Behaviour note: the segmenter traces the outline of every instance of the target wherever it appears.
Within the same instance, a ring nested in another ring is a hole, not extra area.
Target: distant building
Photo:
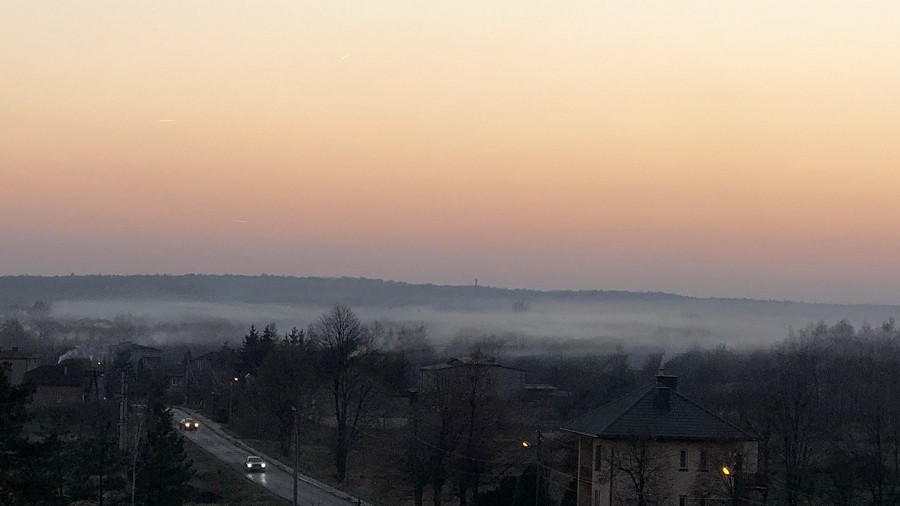
[[[83,402],[89,382],[89,378],[80,367],[64,365],[56,365],[40,366],[26,373],[25,382],[33,385],[35,389],[32,399],[32,407],[49,407],[61,405],[74,404]]]
[[[589,413],[569,423],[563,429],[579,436],[577,506],[648,505],[694,506],[732,503],[735,497],[750,497],[754,492],[758,445],[748,433],[683,396],[677,390],[677,377],[659,374],[656,384],[639,390]]]
[[[109,356],[108,360],[114,364],[118,360],[128,359],[131,367],[134,371],[155,370],[160,368],[162,361],[162,350],[129,342],[123,342],[109,347]]]
[[[458,383],[470,376],[478,376],[482,378],[491,395],[500,399],[511,399],[522,393],[525,389],[526,381],[526,372],[520,369],[502,365],[493,358],[468,357],[462,359],[454,358],[442,363],[421,367],[419,371],[419,381],[418,396],[425,396],[443,382]]]
[[[230,348],[225,348],[212,351],[196,357],[189,361],[197,374],[204,374],[221,373],[230,376],[236,373],[240,367],[240,356],[238,351]]]
[[[14,347],[9,350],[4,350],[0,349],[0,374],[4,374],[10,384],[14,386],[22,383],[26,373],[38,366],[39,357],[24,354],[20,352],[18,347]]]

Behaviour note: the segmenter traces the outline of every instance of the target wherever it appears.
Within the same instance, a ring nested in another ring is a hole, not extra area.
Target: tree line
[[[117,430],[118,413],[116,403],[98,401],[37,414],[27,409],[33,389],[27,384],[11,387],[5,375],[0,374],[0,504],[11,506],[28,505],[62,506],[82,501],[86,504],[106,505],[179,506],[190,496],[188,481],[192,475],[191,463],[186,457],[182,439],[173,426],[172,416],[165,403],[163,385],[156,384],[148,397],[146,407],[136,414],[138,429],[122,440]]]

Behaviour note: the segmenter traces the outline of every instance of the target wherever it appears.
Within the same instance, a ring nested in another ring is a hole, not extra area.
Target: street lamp
[[[536,444],[534,445],[527,440],[522,440],[521,445],[522,447],[527,449],[534,446],[536,483],[535,481],[535,506],[538,506],[539,502],[539,496],[541,476],[541,459],[540,454],[542,439],[542,431],[538,428]]]
[[[735,501],[736,499],[734,484],[734,477],[732,469],[727,466],[728,465],[723,465],[721,468],[722,477],[728,489],[728,494],[732,501]]]
[[[232,414],[233,398],[233,394],[234,386],[239,380],[239,376],[234,376],[232,382],[230,382],[229,401],[228,419],[228,423],[232,422],[231,421]]]

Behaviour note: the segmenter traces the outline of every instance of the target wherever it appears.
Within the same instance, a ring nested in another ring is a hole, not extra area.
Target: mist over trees
[[[883,505],[900,503],[900,412],[895,401],[900,393],[900,332],[891,318],[878,325],[854,325],[845,319],[814,323],[785,332],[776,344],[728,346],[682,345],[682,349],[652,349],[624,340],[598,341],[590,353],[573,353],[564,346],[531,346],[515,332],[485,333],[472,328],[444,341],[435,338],[427,321],[364,320],[346,304],[338,304],[287,324],[271,322],[267,315],[238,324],[211,321],[201,345],[180,341],[163,345],[163,362],[179,367],[186,384],[164,391],[168,402],[193,405],[246,438],[273,441],[284,456],[293,450],[299,424],[306,445],[324,441],[330,475],[335,481],[353,483],[374,473],[366,461],[375,459],[393,474],[380,488],[399,504],[518,504],[516,497],[536,492],[530,480],[541,479],[550,505],[572,500],[574,467],[572,444],[554,430],[570,420],[650,383],[661,368],[679,378],[679,389],[690,398],[751,433],[759,443],[759,474],[766,487],[762,503],[797,505],[834,502]],[[51,498],[114,497],[130,493],[131,471],[152,467],[154,453],[109,447],[116,429],[97,420],[80,424],[77,438],[86,444],[69,444],[69,430],[42,433],[24,453],[15,442],[4,443],[7,473],[0,477],[9,500],[51,504]],[[152,344],[154,334],[187,336],[202,328],[197,323],[152,321],[124,314],[108,319],[81,319],[59,323],[54,316],[56,303],[36,301],[5,309],[0,330],[4,348],[18,342],[24,349],[71,351],[71,343],[82,351],[129,339]],[[512,399],[497,399],[488,378],[471,377],[445,384],[423,384],[419,367],[442,363],[453,357],[497,361],[527,372],[528,383],[553,386],[561,395],[540,397],[524,392]],[[544,452],[539,466],[518,446],[521,439],[539,429],[545,430]],[[653,468],[653,459],[642,459],[636,446],[633,460],[612,462],[620,469]],[[530,297],[528,311],[506,306],[509,318],[534,317],[541,304]],[[637,479],[634,494],[654,495],[665,485]],[[152,437],[149,418],[140,444],[172,442],[162,434]],[[23,485],[34,478],[58,484],[52,491]],[[711,484],[697,483],[697,495],[723,493]],[[79,458],[86,464],[74,471],[62,464],[68,458]],[[134,388],[149,394],[153,382],[135,382]],[[15,394],[8,395],[9,413],[17,413]],[[162,452],[177,460],[180,451],[172,445]],[[185,476],[177,468],[160,475]],[[135,492],[140,497],[154,497],[149,490]],[[205,369],[190,369],[200,359]],[[176,485],[166,496],[180,494]]]

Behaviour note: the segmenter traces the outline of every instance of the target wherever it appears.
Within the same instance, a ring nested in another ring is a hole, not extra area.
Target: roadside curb
[[[289,474],[293,474],[293,468],[274,458],[261,452],[257,449],[252,447],[241,440],[233,437],[222,429],[220,424],[213,421],[207,417],[191,409],[183,407],[178,406],[172,407],[187,414],[191,417],[200,420],[208,429],[239,447],[249,452],[250,454],[257,455],[263,458],[269,463],[275,465],[283,471]],[[297,473],[298,480],[312,486],[316,487],[340,499],[347,501],[349,504],[359,506],[377,506],[372,503],[367,502],[313,478],[300,473]]]

